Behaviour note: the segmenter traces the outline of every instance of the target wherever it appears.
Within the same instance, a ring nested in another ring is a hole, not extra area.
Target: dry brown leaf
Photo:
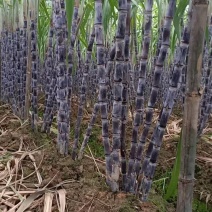
[[[10,202],[9,201],[2,198],[1,199],[1,204],[3,204],[11,208],[15,206],[15,205]]]
[[[1,212],[7,212],[7,207],[6,206],[2,206],[0,209]]]
[[[210,199],[211,195],[211,194],[208,194],[206,198],[206,203],[207,205]]]
[[[23,146],[23,137],[20,138],[20,143],[19,147],[18,152],[22,150]]]
[[[41,190],[41,191],[36,192],[32,194],[26,199],[24,200],[17,211],[18,212],[23,212],[30,207],[30,206],[34,200],[40,196],[45,193],[45,190]]]
[[[53,193],[47,192],[49,193],[45,193],[44,206],[44,210],[42,211],[47,212],[52,212],[52,207],[53,195],[54,197]]]
[[[15,212],[15,210],[19,207],[22,202],[21,201],[12,208],[8,211],[6,212]]]
[[[36,173],[38,180],[39,185],[41,185],[42,181],[43,181],[40,173],[38,170],[37,165],[36,165],[34,156],[30,153],[29,152],[29,156],[33,163],[33,165],[35,168]]]
[[[27,190],[28,191],[18,191],[20,195],[21,194],[31,194],[37,192],[32,190],[31,191]],[[5,195],[13,195],[16,194],[12,191],[7,191],[6,190]]]
[[[65,189],[61,189],[57,191],[57,192],[59,196],[59,207],[58,208],[60,212],[65,212],[66,204],[66,190]]]
[[[7,175],[8,177],[8,172],[5,167],[5,170],[0,172],[0,181],[6,178]]]
[[[34,200],[30,207],[31,211],[33,209],[39,208],[37,207],[42,204],[44,201],[44,196],[42,196],[38,199]]]
[[[198,156],[197,159],[201,160],[207,163],[212,163],[212,158],[206,157],[204,157]]]
[[[7,118],[7,114],[3,116],[1,122],[0,120],[0,124]]]

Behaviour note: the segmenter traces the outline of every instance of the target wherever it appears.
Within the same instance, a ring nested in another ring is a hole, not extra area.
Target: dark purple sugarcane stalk
[[[77,27],[78,14],[79,6],[79,1],[77,0],[75,0],[74,12],[73,16],[72,25],[71,37],[70,44],[68,50],[68,56],[67,73],[68,91],[68,100],[67,98],[68,104],[68,110],[69,110],[67,115],[69,116],[65,117],[64,117],[68,122],[68,128],[70,128],[70,117],[71,115],[70,110],[71,104],[72,86],[72,78],[73,64],[74,48],[76,39]],[[72,153],[72,157],[73,159],[73,155]],[[64,113],[63,116],[65,115]],[[70,132],[70,129],[69,130]]]
[[[36,13],[31,11],[30,16],[31,14],[30,21],[30,27],[31,33],[30,31],[31,37],[31,106],[32,110],[31,121],[31,125],[33,130],[36,130],[37,128],[38,114],[38,90],[37,81],[38,77],[37,58],[37,36],[36,32],[37,22],[37,18],[35,14],[33,16],[32,13]]]
[[[23,32],[20,28],[19,17],[19,3],[17,2],[16,1],[14,10],[15,14],[14,16],[15,20],[15,29],[16,27],[14,34],[14,69],[13,73],[14,83],[14,90],[16,110],[15,112],[20,118],[21,116],[20,110],[21,106],[21,76],[22,60],[21,62],[22,56],[22,51],[21,46],[23,35],[22,31]]]
[[[84,139],[81,146],[78,156],[78,160],[79,159],[81,160],[83,156],[84,152],[85,149],[87,145],[92,132],[93,127],[96,121],[97,116],[99,111],[99,105],[100,104],[96,103],[95,102],[94,107],[91,118],[88,125],[84,138]]]
[[[55,78],[53,79],[54,66],[53,57],[53,51],[54,53],[53,47],[53,43],[54,29],[53,24],[51,24],[49,32],[49,40],[48,44],[47,57],[45,63],[46,78],[45,93],[46,102],[45,103],[45,110],[43,120],[42,131],[45,132],[49,132],[50,128],[50,124],[51,115],[53,112],[53,106],[54,96],[53,91],[56,84],[56,80]]]
[[[123,73],[125,62],[125,58],[124,60],[125,54],[124,55],[125,45],[125,33],[126,29],[127,9],[127,0],[119,0],[118,3],[118,25],[116,33],[116,42],[115,40],[116,45],[115,68],[114,73],[113,98],[112,121],[112,142],[113,140],[111,156],[112,163],[111,182],[113,183],[113,187],[111,185],[112,191],[117,191],[119,186],[118,187],[118,183],[120,172],[120,156],[121,140],[120,142],[121,134],[121,127],[122,109],[122,105],[123,83]]]
[[[88,86],[88,78],[90,67],[91,60],[92,56],[92,52],[95,36],[95,28],[93,28],[89,41],[89,43],[87,49],[87,53],[84,70],[82,80],[80,91],[80,101],[78,111],[77,120],[75,126],[75,132],[74,143],[77,143],[78,146],[80,132],[80,128],[83,116],[83,109],[84,111],[87,96]],[[83,153],[84,147],[83,148],[82,146],[80,151]],[[89,133],[86,133],[86,136],[89,136]],[[74,158],[75,159],[76,155]],[[86,141],[85,143],[87,143]]]
[[[23,48],[24,36],[24,32],[23,25],[20,29],[20,54],[19,52],[20,56],[20,68],[19,72],[18,93],[18,102],[19,106],[18,104],[19,114],[20,118],[23,119],[22,107],[23,105],[22,99],[23,93],[22,94],[23,90],[23,69],[24,63]]]
[[[14,26],[11,25],[11,38],[10,55],[11,55],[9,64],[10,70],[9,69],[10,75],[10,95],[10,104],[12,107],[13,113],[17,115],[16,110],[17,109],[16,102],[16,90],[15,86],[16,82],[16,73],[15,71],[16,67],[17,51],[16,41],[15,32]]]
[[[48,68],[50,68],[51,70],[51,64],[52,66],[51,81],[50,84],[48,97],[47,97],[45,110],[44,117],[45,120],[42,127],[42,131],[49,133],[52,124],[55,111],[56,111],[57,105],[56,95],[57,91],[57,70],[56,72],[58,53],[57,46],[57,42],[54,49],[51,48],[51,40],[53,43],[53,37],[56,33],[55,27],[56,15],[58,15],[60,11],[60,8],[55,6],[56,4],[54,0],[52,0],[52,5],[53,9],[52,16],[52,23],[49,34],[49,43],[50,47],[48,51],[49,59]],[[51,50],[53,51],[52,54],[52,64],[51,61],[50,56],[51,54]]]
[[[76,67],[75,72],[73,76],[73,93],[77,96],[78,92],[79,94],[80,92],[82,77],[82,64],[81,57],[80,46],[80,42],[81,41],[77,40],[76,45],[76,54],[73,55],[74,59],[75,60],[77,61],[75,67]]]
[[[17,90],[16,88],[17,76],[16,68],[17,52],[16,40],[14,27],[13,26],[11,33],[11,40],[10,51],[10,55],[11,55],[9,64],[10,70],[9,69],[10,75],[10,103],[12,107],[13,113],[17,115],[17,102],[16,98]]]
[[[2,53],[2,77],[1,75],[2,81],[2,86],[1,90],[2,94],[2,98],[3,102],[6,102],[7,100],[6,101],[7,97],[6,99],[7,95],[7,91],[6,87],[7,79],[6,72],[7,74],[6,67],[6,50],[7,38],[6,33],[7,35],[6,29],[4,33],[4,38],[2,44],[2,52],[4,51],[4,54]]]
[[[79,6],[80,2],[79,0],[75,0],[74,11],[72,23],[71,32],[71,39],[68,51],[68,68],[67,66],[68,82],[69,83],[68,86],[69,87],[68,98],[69,108],[71,108],[71,103],[72,87],[73,87],[72,82],[72,75],[74,63],[74,50],[77,34],[78,24],[79,14]],[[68,114],[71,116],[71,113]]]
[[[169,48],[170,36],[171,25],[173,18],[174,13],[176,4],[176,0],[170,0],[167,12],[165,18],[163,30],[163,39],[159,55],[156,62],[154,70],[154,74],[153,79],[152,88],[148,103],[146,110],[146,116],[144,125],[144,129],[143,129],[139,140],[138,149],[136,154],[136,158],[138,161],[141,160],[143,150],[150,127],[152,123],[153,116],[153,112],[156,105],[159,90],[161,83],[161,79],[162,73],[164,69],[164,65],[167,54]]]
[[[5,21],[3,23],[3,46],[4,54],[2,53],[3,56],[2,57],[3,64],[2,73],[2,85],[3,83],[2,90],[2,97],[4,101],[4,103],[8,103],[8,73],[7,68],[8,62],[7,64],[8,47],[8,21],[6,18]]]
[[[84,150],[86,147],[90,137],[92,130],[93,127],[97,117],[97,115],[99,111],[99,103],[95,103],[94,106],[94,107],[90,121],[84,137],[83,143],[82,143],[78,158],[81,159],[82,159],[84,151]],[[106,74],[105,72],[106,78],[107,90],[107,94],[110,98],[111,97],[110,94],[111,94],[110,91],[111,86],[110,82],[111,77],[111,73],[114,66],[115,50],[115,45],[113,45],[113,46],[110,50],[109,54],[109,58],[107,62],[106,69]],[[91,75],[91,77],[97,76],[95,75],[96,71],[94,68],[94,75]],[[91,85],[91,87],[93,87],[95,86],[94,82],[92,82]],[[109,106],[110,103],[111,102],[107,102]],[[108,111],[109,109],[111,107],[108,107]],[[95,93],[92,94],[95,95]],[[111,98],[107,99],[110,100],[110,99]],[[92,73],[91,71],[90,73]]]
[[[206,69],[205,83],[204,87],[203,96],[201,104],[201,108],[200,113],[201,116],[199,121],[198,130],[198,135],[199,137],[202,133],[204,129],[209,118],[210,114],[212,110],[212,16],[210,17],[209,28],[209,33],[210,39],[209,48],[208,59],[208,63]]]
[[[1,38],[3,38],[3,34],[1,30],[3,29],[0,29],[0,103],[1,105],[2,97],[2,70],[3,68],[2,69],[3,65],[2,57],[3,59],[2,54],[2,49],[3,51],[2,45],[3,41],[2,43],[3,39]]]
[[[5,76],[6,60],[5,56],[6,54],[6,37],[5,33],[6,35],[5,28],[5,23],[3,22],[2,30],[0,36],[0,57],[1,73],[0,71],[1,77],[0,75],[1,79],[1,85],[0,83],[1,88],[0,101],[4,102],[5,100]]]
[[[24,119],[24,116],[26,108],[25,109],[26,101],[26,85],[27,67],[27,48],[28,50],[27,42],[28,38],[27,33],[27,19],[25,15],[24,18],[23,34],[22,47],[21,45],[23,60],[21,74],[22,83],[21,88],[21,104],[20,111],[22,119]]]
[[[136,13],[135,16],[132,28],[133,32],[133,40],[135,55],[135,69],[137,69],[138,65],[138,49],[137,34],[137,25],[136,27],[137,23],[136,18]]]
[[[201,130],[199,129],[201,128],[200,126],[202,122],[204,115],[204,113],[206,109],[207,100],[209,96],[209,90],[208,90],[210,75],[210,69],[208,67],[208,56],[209,58],[208,50],[208,46],[205,40],[204,45],[203,54],[202,71],[202,76],[201,80],[202,92],[203,93],[202,96],[200,103],[199,119],[198,122],[198,134],[199,134]],[[210,49],[210,46],[209,47]]]
[[[90,73],[89,71],[88,87],[89,88],[88,93],[88,97],[86,106],[87,105],[94,105],[96,101],[95,97],[98,95],[96,95],[97,87],[97,82],[96,84],[97,78],[97,74],[96,65],[93,60],[91,64],[91,66]]]
[[[122,183],[122,190],[125,190],[126,183],[127,177],[126,173],[127,173],[126,151],[126,146],[125,142],[126,138],[126,128],[128,113],[128,104],[129,94],[128,96],[129,89],[128,91],[129,83],[129,68],[130,50],[129,52],[130,46],[130,23],[131,17],[130,19],[131,11],[131,0],[127,0],[127,16],[126,20],[125,39],[125,47],[124,51],[125,61],[123,71],[123,76],[122,85],[123,83],[122,97],[121,126],[120,140],[121,146],[120,150],[121,158],[121,163]]]
[[[2,40],[4,40],[2,38],[3,34],[1,30],[3,29],[0,29],[0,103],[1,105],[2,97],[2,63],[3,65],[2,56],[2,50],[3,48],[2,47],[2,42],[3,44]]]
[[[10,49],[11,49],[11,33],[8,28],[7,34],[8,38],[8,39],[6,51],[6,73],[7,71],[6,77],[7,81],[6,82],[6,95],[7,93],[6,99],[6,103],[10,103],[11,93],[11,80],[12,82],[11,75],[11,70],[10,66],[11,62],[10,60],[12,57]]]
[[[189,18],[187,25],[184,29],[184,33],[183,34],[180,45],[177,49],[175,56],[172,78],[170,82],[168,92],[161,111],[159,117],[158,122],[156,126],[147,150],[142,169],[139,177],[144,174],[141,185],[142,193],[142,199],[143,201],[147,200],[148,194],[151,187],[152,181],[154,174],[157,160],[162,142],[163,137],[167,123],[172,111],[179,86],[178,85],[183,68],[185,66],[187,53],[188,49],[190,34],[190,20]],[[153,85],[156,83],[154,81]]]
[[[22,54],[21,47],[21,33],[22,33],[19,27],[17,27],[16,30],[16,40],[17,44],[16,42],[17,47],[16,58],[16,65],[15,63],[16,70],[17,74],[16,72],[15,83],[15,87],[17,88],[16,97],[17,112],[20,117],[20,112],[19,112],[21,105],[21,60],[20,62],[21,58],[21,52]]]
[[[112,82],[111,80],[114,68],[114,62],[115,54],[115,50],[116,46],[113,44],[112,48],[110,49],[107,62],[106,67],[106,76],[108,89],[108,93],[107,96],[108,94],[107,100],[108,98],[108,110],[110,111],[112,104],[112,95],[113,97],[112,90]]]
[[[2,46],[2,70],[1,74],[2,84],[1,89],[2,95],[2,99],[6,104],[7,100],[8,93],[7,86],[7,73],[8,75],[7,68],[7,53],[8,49],[7,51],[8,35],[7,37],[8,32],[7,32],[5,24],[3,24]]]
[[[66,61],[66,37],[67,39],[66,32],[66,25],[67,25],[65,9],[65,3],[64,1],[60,1],[60,2],[56,0],[55,5],[55,9],[59,11],[55,16],[55,25],[57,45],[57,49],[58,53],[57,58],[57,66],[56,70],[57,76],[57,97],[56,95],[57,103],[57,110],[58,108],[57,114],[58,134],[57,141],[59,152],[64,155],[68,155],[69,133],[69,110],[68,95],[69,95],[67,70]]]
[[[82,58],[80,46],[80,42],[78,39],[76,44],[77,56],[77,81],[76,79],[77,83],[77,93],[79,93],[81,88],[82,79],[83,75],[83,67]]]
[[[15,99],[14,88],[14,73],[13,75],[15,62],[14,59],[14,34],[12,28],[12,24],[11,22],[8,29],[9,31],[8,35],[9,39],[8,41],[9,49],[7,57],[8,55],[7,63],[9,64],[7,65],[9,74],[8,75],[8,83],[9,99],[9,103],[12,107],[13,113],[15,113],[16,109]]]
[[[99,90],[98,101],[98,105],[97,102],[94,106],[93,112],[90,123],[85,136],[83,143],[81,147],[79,158],[81,158],[82,154],[90,136],[92,128],[94,124],[96,119],[97,113],[100,109],[101,114],[102,128],[102,138],[104,147],[106,163],[106,180],[112,190],[117,190],[117,185],[114,186],[114,184],[111,180],[110,174],[112,173],[110,162],[110,147],[108,129],[108,119],[107,92],[107,80],[105,68],[105,50],[103,38],[102,14],[102,1],[100,0],[96,0],[95,3],[95,24],[94,22],[95,30],[95,36],[97,52],[97,62],[98,80]]]
[[[77,24],[78,18],[79,4],[79,0],[75,0],[74,12],[73,17],[72,23],[71,40],[68,51],[68,65],[67,69],[68,79],[68,100],[69,108],[71,107],[71,103],[72,87],[72,79],[73,65],[74,49],[76,40],[77,32]],[[72,152],[72,158],[74,159],[77,157],[75,156],[74,155],[75,149],[79,148],[78,147],[78,143],[74,143],[73,149]],[[69,112],[69,118],[71,115],[70,110]]]
[[[136,93],[135,90],[134,75],[133,68],[132,70],[131,58],[128,64],[129,66],[129,84],[128,88],[129,102],[129,106],[133,121],[134,121],[133,110],[134,112],[135,99],[136,95],[134,94]]]
[[[158,30],[158,42],[157,40],[156,51],[154,59],[153,57],[153,62],[152,62],[153,64],[150,73],[149,71],[148,77],[150,81],[150,84],[149,82],[150,87],[152,87],[153,75],[154,75],[155,65],[159,55],[162,43],[163,35],[163,28],[164,22],[162,18],[161,23],[161,24]],[[151,88],[150,89],[151,91]]]
[[[132,186],[135,182],[135,172],[137,176],[140,170],[140,165],[141,157],[140,157],[143,145],[138,145],[138,150],[137,147],[138,131],[140,126],[143,122],[144,104],[144,94],[146,82],[146,77],[149,49],[151,37],[152,16],[152,12],[153,0],[147,0],[145,6],[145,15],[144,34],[141,58],[139,69],[139,78],[137,90],[136,103],[136,109],[133,123],[133,127],[130,156],[129,162],[128,166],[129,166],[127,174],[127,178],[128,180],[127,185],[127,190],[133,190]],[[136,152],[137,149],[137,154]]]
[[[112,191],[116,191],[118,188],[118,184],[114,183],[113,179],[111,175],[112,171],[111,166],[110,150],[109,135],[109,125],[108,116],[107,95],[107,80],[105,66],[105,49],[103,37],[102,15],[102,0],[95,0],[95,20],[94,24],[95,28],[95,37],[97,52],[97,61],[98,81],[99,89],[98,100],[99,108],[101,113],[102,129],[102,139],[104,147],[105,156],[106,164],[106,181],[110,187]]]
[[[8,35],[8,44],[6,52],[6,71],[9,73],[5,76],[7,76],[7,83],[6,85],[8,97],[7,95],[7,103],[11,104],[12,92],[12,79],[11,72],[12,58],[13,58],[11,53],[13,52],[11,52],[12,46],[12,35],[11,30],[8,25],[7,33],[8,31],[7,37]]]

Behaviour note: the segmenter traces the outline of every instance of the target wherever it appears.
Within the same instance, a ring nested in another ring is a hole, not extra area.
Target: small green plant
[[[98,142],[99,142],[97,137],[99,134],[99,132],[100,130],[94,128],[93,131],[93,132],[90,137],[90,140],[88,146],[89,144],[90,150],[91,150],[93,155],[95,156],[93,157],[104,158],[104,149],[103,145],[99,145]],[[87,146],[86,151],[89,152],[90,152]]]
[[[210,208],[206,205],[207,204],[197,199],[194,199],[193,204],[193,211],[196,212],[212,212],[212,208],[210,206]]]
[[[153,183],[154,188],[158,191],[163,195],[164,195],[167,187],[167,180],[171,179],[170,178],[170,174],[171,174],[170,172],[166,172],[162,177],[159,178],[161,179],[154,180]]]
[[[167,200],[169,200],[173,198],[174,197],[176,197],[177,191],[178,180],[180,171],[180,167],[181,151],[181,145],[182,131],[181,129],[180,137],[177,148],[177,153],[175,163],[171,174],[171,178],[166,191],[164,198]]]

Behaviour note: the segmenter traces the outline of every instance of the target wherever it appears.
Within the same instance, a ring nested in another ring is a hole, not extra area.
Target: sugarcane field
[[[212,0],[0,0],[0,212],[155,212],[212,212]]]

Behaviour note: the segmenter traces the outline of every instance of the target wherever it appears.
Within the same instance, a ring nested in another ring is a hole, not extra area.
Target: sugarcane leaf
[[[85,48],[87,48],[87,44],[88,46],[86,39],[85,41],[84,37],[80,36],[78,38],[82,44],[83,44]]]
[[[109,3],[111,7],[113,13],[115,14],[115,8],[118,9],[118,1],[110,0],[108,0]]]
[[[18,212],[22,212],[29,208],[33,201],[37,198],[45,193],[45,192],[44,188],[43,190],[38,191],[34,193],[33,193],[23,201],[17,211]]]
[[[160,26],[162,13],[162,8],[161,1],[160,0],[156,0],[157,7],[158,11],[157,9],[158,13],[157,15],[158,21],[158,26]]]
[[[175,30],[175,33],[177,33],[178,40],[180,41],[181,33],[181,25],[180,27],[181,20],[181,16],[182,18],[184,14],[187,6],[188,6],[189,2],[189,0],[183,0],[183,1],[181,0],[178,5],[176,9],[173,21],[174,26]]]
[[[38,43],[37,41],[38,45],[39,56],[42,61],[44,60],[47,43],[48,37],[48,33],[50,25],[51,18],[51,7],[49,7],[47,6],[47,2],[43,0],[41,0],[39,6],[39,12],[37,28],[38,37],[37,35]]]
[[[50,17],[48,9],[47,11],[46,1],[45,0],[41,0],[40,2],[40,6],[43,11],[48,19],[50,20]]]
[[[82,20],[80,24],[80,28],[83,29],[81,28],[85,29],[86,24],[88,23],[89,17],[92,13],[93,13],[94,9],[91,4],[86,4],[86,6],[83,13],[81,18]]]
[[[79,24],[80,32],[77,36],[78,38],[82,43],[84,47],[87,47],[87,37],[86,28],[87,30],[86,26],[90,25],[88,23],[90,19],[89,18],[91,14],[92,16],[94,9],[94,7],[89,3],[87,3],[82,14],[81,20]]]
[[[113,9],[112,11],[111,6],[108,1],[104,1],[103,8],[103,24],[104,34],[106,38],[107,36],[108,28],[110,20],[113,16]]]
[[[175,52],[177,38],[177,34],[174,28],[174,32],[172,37],[171,38],[171,47],[170,45],[172,55],[174,55],[174,50]]]
[[[171,179],[168,185],[168,187],[164,197],[167,201],[168,200],[176,195],[177,188],[179,175],[180,171],[181,154],[182,135],[182,131],[181,129],[180,137],[177,147],[177,153],[173,169],[171,175]]]
[[[145,9],[144,2],[140,0],[132,0],[132,6],[134,4],[137,8],[141,8],[141,6],[144,10]]]
[[[73,0],[69,1],[71,0],[66,0],[66,14],[67,20],[68,30],[69,34],[71,31],[71,27],[73,14],[74,8],[74,2]]]

